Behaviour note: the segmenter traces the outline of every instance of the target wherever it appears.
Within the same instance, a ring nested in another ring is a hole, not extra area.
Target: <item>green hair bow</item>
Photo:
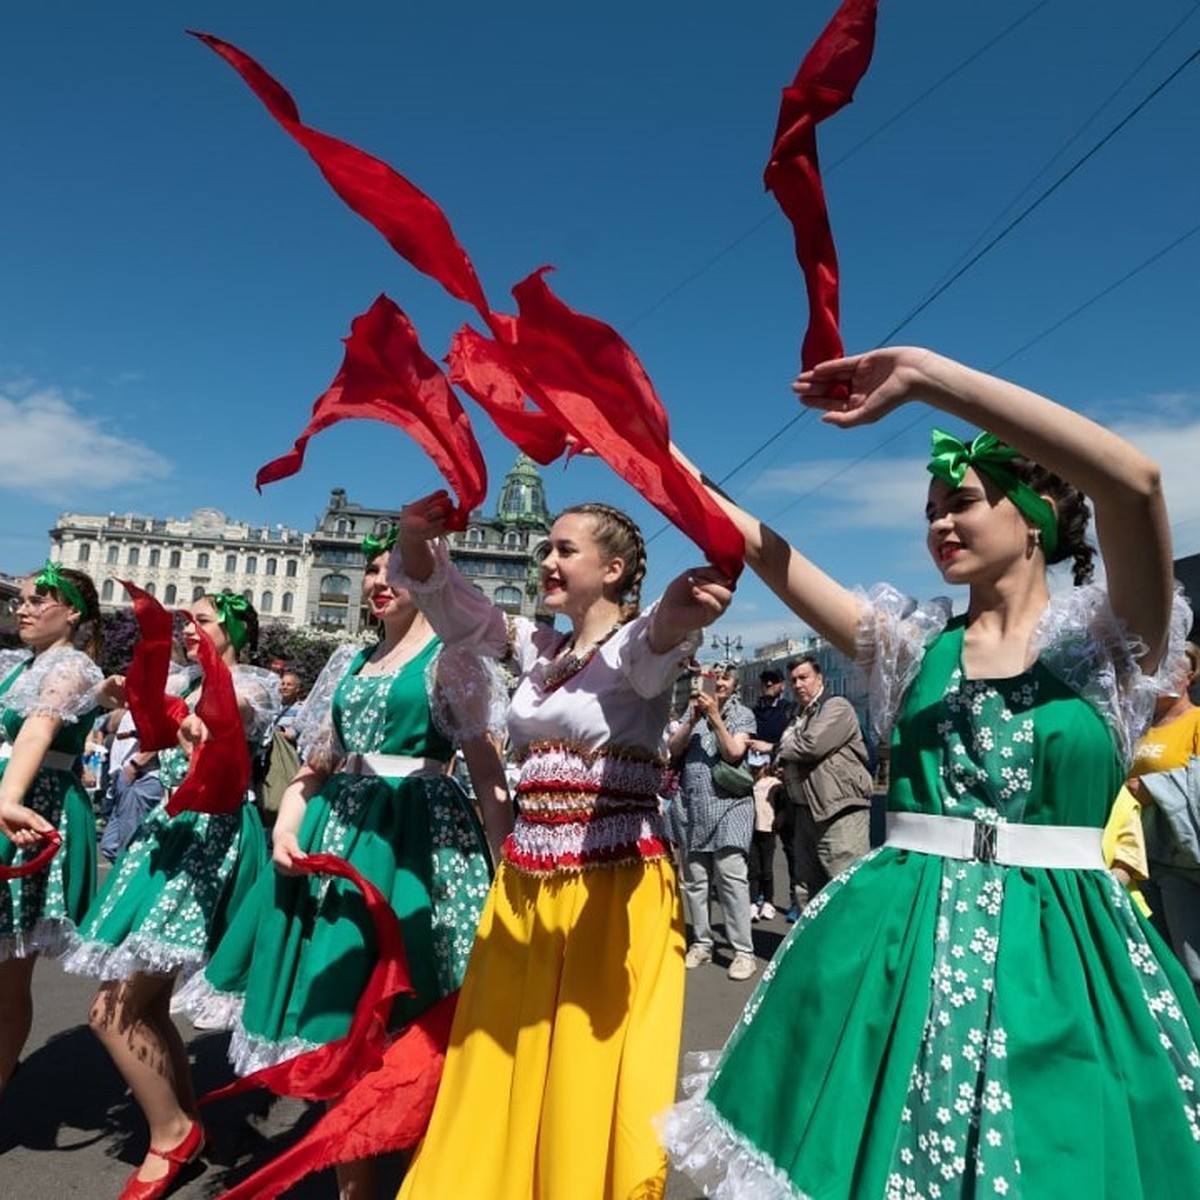
[[[249,637],[245,616],[250,608],[249,602],[241,595],[227,591],[223,591],[209,596],[217,614],[219,623],[224,626],[234,649],[240,652]]]
[[[397,526],[392,525],[383,537],[379,538],[369,534],[362,539],[361,546],[363,554],[370,560],[392,549],[397,539],[399,531]]]
[[[1043,551],[1049,561],[1057,549],[1058,535],[1057,515],[1052,505],[1019,478],[1007,465],[1020,456],[1019,451],[987,432],[979,433],[968,446],[952,435],[934,428],[931,440],[931,459],[927,467],[930,473],[956,488],[960,487],[969,466],[987,476],[1033,525],[1040,531]]]
[[[64,575],[60,564],[47,560],[41,570],[34,578],[33,582],[35,587],[55,590],[67,600],[81,615],[86,616],[87,605],[78,587]]]

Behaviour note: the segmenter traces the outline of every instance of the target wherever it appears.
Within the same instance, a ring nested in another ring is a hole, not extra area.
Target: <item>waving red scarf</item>
[[[142,751],[156,751],[177,746],[179,725],[188,712],[187,704],[182,698],[166,694],[174,634],[174,616],[151,595],[127,580],[120,580],[131,600],[134,614],[140,632],[125,678],[126,699]]]
[[[454,296],[473,306],[487,321],[488,305],[472,263],[459,243],[444,213],[428,196],[383,161],[351,145],[304,125],[291,95],[251,57],[231,44],[206,33],[189,31],[231,65],[265,105],[272,117],[307,151],[337,194],[355,211],[379,231],[391,246],[417,269],[437,280]]]
[[[186,810],[220,815],[237,812],[249,785],[251,768],[242,719],[230,669],[221,658],[207,634],[197,627],[199,639],[198,658],[203,674],[203,686],[195,711],[207,729],[208,737],[194,749],[186,778],[172,793],[166,806],[166,814],[173,817]]]
[[[421,349],[415,329],[400,308],[385,295],[380,295],[368,310],[353,320],[341,368],[330,387],[315,403],[309,423],[290,452],[260,468],[256,478],[257,487],[294,474],[301,469],[308,439],[339,421],[356,418],[376,419],[397,426],[413,437],[436,464],[458,498],[458,509],[449,527],[463,529],[470,512],[484,501],[487,489],[486,466],[467,417],[445,374]]]
[[[202,1104],[263,1085],[277,1094],[309,1099],[339,1099],[305,1137],[225,1194],[227,1200],[270,1200],[313,1171],[415,1145],[429,1122],[449,1038],[457,991],[431,1007],[388,1043],[387,1023],[394,997],[413,990],[406,964],[400,923],[384,896],[346,861],[328,854],[313,854],[296,861],[304,873],[331,875],[348,880],[361,891],[376,932],[377,961],[355,1011],[350,1029],[344,1038],[245,1077],[202,1098]]]
[[[579,450],[592,450],[702,549],[711,562],[734,582],[743,568],[744,543],[741,534],[700,483],[677,462],[671,451],[668,418],[639,359],[616,331],[603,322],[573,310],[556,297],[543,279],[545,267],[518,283],[513,290],[519,309],[511,354],[519,365],[521,384],[542,410],[550,413],[571,436]]]
[[[818,164],[816,125],[849,103],[857,85],[870,64],[874,43],[877,0],[845,0],[806,56],[791,86],[784,90],[772,151],[763,177],[768,190],[772,191],[794,229],[796,255],[805,277],[809,304],[809,323],[802,347],[802,365],[807,369],[826,359],[842,357],[844,351],[839,329],[839,284],[838,263]]]
[[[38,873],[47,867],[62,846],[62,836],[57,830],[51,829],[39,835],[44,844],[36,854],[15,866],[0,864],[0,882],[4,882],[24,878]]]

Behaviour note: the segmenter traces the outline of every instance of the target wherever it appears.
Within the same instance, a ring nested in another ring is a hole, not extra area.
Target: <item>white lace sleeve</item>
[[[33,716],[51,716],[66,724],[72,724],[96,707],[94,691],[103,682],[104,676],[95,662],[83,652],[70,647],[57,647],[37,655],[28,669],[16,681],[3,698],[4,706],[25,718]]]
[[[494,605],[482,592],[467,581],[451,564],[445,543],[438,541],[429,543],[436,563],[430,577],[423,581],[412,580],[404,571],[399,545],[393,549],[388,562],[388,581],[391,586],[407,590],[420,610],[447,645],[461,645],[479,654],[494,658],[504,658],[510,651],[510,632],[505,613]]]
[[[868,674],[869,709],[872,725],[881,742],[886,742],[903,697],[915,678],[930,641],[945,628],[951,614],[950,601],[943,596],[920,605],[888,584],[877,584],[869,592],[857,591],[861,606],[856,655],[857,664]]]
[[[638,695],[651,700],[670,687],[701,644],[702,632],[698,630],[691,632],[679,643],[662,653],[657,652],[651,647],[649,637],[651,620],[658,605],[657,601],[622,628],[617,635],[617,662],[624,675]]]
[[[281,703],[278,676],[267,669],[238,663],[230,670],[240,706],[248,706],[251,714],[243,717],[247,739],[251,744],[258,744],[262,742],[273,725],[281,709]]]
[[[31,657],[31,652],[23,647],[13,649],[0,649],[0,683],[7,679],[8,675]]]
[[[332,714],[334,693],[362,647],[350,643],[340,646],[333,652],[298,712],[293,728],[297,736],[298,752],[302,761],[317,769],[328,771],[338,759],[345,755],[334,728]]]
[[[436,727],[456,745],[486,732],[503,741],[506,731],[506,718],[509,696],[494,661],[482,659],[461,647],[443,647],[426,668],[426,680],[431,712]]]
[[[189,662],[182,664],[172,663],[169,668],[166,690],[167,694],[174,696],[182,696],[187,693],[200,676],[200,669],[197,664]]]
[[[1157,672],[1145,675],[1137,663],[1145,648],[1139,639],[1129,634],[1112,609],[1107,593],[1102,584],[1089,584],[1052,597],[1035,632],[1035,645],[1042,663],[1071,688],[1088,700],[1110,726],[1124,762],[1131,761],[1136,743],[1152,718],[1155,698],[1169,688],[1191,620],[1191,611],[1178,590],[1173,603],[1167,651]]]

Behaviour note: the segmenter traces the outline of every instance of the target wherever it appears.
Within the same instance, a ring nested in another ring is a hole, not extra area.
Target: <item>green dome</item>
[[[549,511],[546,503],[542,479],[534,461],[522,452],[505,477],[501,487],[496,516],[499,521],[505,524],[540,527],[548,530],[551,523]]]

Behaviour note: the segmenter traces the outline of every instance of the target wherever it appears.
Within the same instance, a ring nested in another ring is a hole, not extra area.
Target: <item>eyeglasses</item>
[[[36,594],[30,597],[14,597],[8,600],[5,607],[7,612],[11,615],[17,615],[23,608],[35,613],[54,605],[63,605],[63,602],[49,595]]]

